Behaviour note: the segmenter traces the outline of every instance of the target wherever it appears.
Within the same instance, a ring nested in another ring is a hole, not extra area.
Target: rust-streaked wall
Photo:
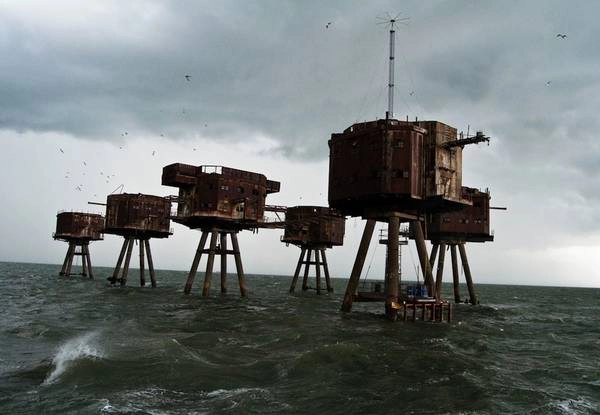
[[[377,207],[383,202],[387,204],[393,203],[400,208],[415,209],[423,196],[422,169],[424,129],[410,123],[393,120],[378,120],[369,122],[354,124],[342,133],[333,133],[329,142],[330,152],[329,175],[329,192],[328,197],[330,206],[352,215],[359,214],[366,207]]]
[[[170,211],[171,203],[168,198],[151,195],[122,193],[107,196],[105,233],[126,236],[153,237],[168,237],[170,234]]]
[[[62,212],[57,214],[56,231],[54,235],[55,239],[67,240],[74,239],[97,240],[103,240],[104,222],[104,216],[97,214],[79,212]]]
[[[331,247],[337,245],[342,245],[345,231],[345,217],[338,212],[327,207],[311,206],[297,206],[295,207],[289,207],[286,211],[285,229],[282,242],[298,245],[306,245]]]
[[[473,205],[467,206],[458,211],[428,215],[426,227],[427,231],[427,238],[433,241],[440,240],[459,240],[467,242],[478,242],[493,241],[493,236],[490,232],[490,196],[488,192],[482,192],[477,189],[466,187],[462,187],[462,197],[471,201]]]

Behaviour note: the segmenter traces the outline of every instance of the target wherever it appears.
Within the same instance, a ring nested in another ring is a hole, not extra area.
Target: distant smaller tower
[[[467,242],[475,242],[480,243],[493,241],[494,237],[490,230],[490,195],[488,191],[482,192],[477,189],[462,186],[461,190],[462,198],[469,200],[472,204],[457,211],[430,214],[426,218],[426,233],[425,238],[430,240],[433,244],[430,260],[432,269],[438,256],[438,265],[435,283],[436,287],[436,292],[440,292],[444,266],[446,249],[450,249],[452,264],[453,284],[455,303],[461,302],[459,287],[459,258],[463,269],[469,295],[468,302],[474,305],[478,303],[465,246]],[[457,256],[457,246],[460,257]]]
[[[170,213],[171,203],[168,197],[139,194],[124,194],[112,194],[107,197],[106,210],[106,220],[105,233],[123,236],[124,240],[113,275],[109,280],[113,284],[119,282],[121,286],[126,285],[130,261],[135,242],[139,242],[140,278],[140,285],[145,287],[145,256],[147,258],[152,287],[156,287],[156,279],[149,242],[150,238],[168,238],[172,233],[170,227]]]
[[[309,290],[308,281],[310,265],[315,265],[316,283],[316,293],[321,294],[321,266],[324,273],[327,291],[333,293],[325,250],[334,246],[342,245],[345,231],[345,217],[340,213],[328,207],[312,206],[297,206],[287,208],[285,224],[285,231],[281,241],[287,244],[292,244],[301,248],[301,252],[289,291],[293,293],[303,265],[304,269],[302,291]],[[314,252],[314,261],[310,260]]]
[[[104,217],[99,214],[95,214],[79,212],[58,212],[57,217],[56,232],[52,234],[54,239],[68,242],[69,246],[59,275],[64,276],[68,276],[72,275],[72,268],[73,260],[76,255],[81,257],[82,263],[81,265],[82,269],[79,275],[88,276],[93,280],[93,275],[89,249],[89,242],[103,239]]]

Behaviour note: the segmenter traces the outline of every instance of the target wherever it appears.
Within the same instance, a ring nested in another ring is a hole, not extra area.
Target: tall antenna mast
[[[378,17],[379,20],[383,20],[379,24],[384,24],[389,25],[390,29],[389,34],[389,66],[388,89],[388,109],[386,113],[386,119],[390,119],[393,118],[394,94],[394,81],[395,39],[395,24],[405,24],[410,19],[407,17],[398,19],[401,13],[392,18],[388,12],[385,17]]]

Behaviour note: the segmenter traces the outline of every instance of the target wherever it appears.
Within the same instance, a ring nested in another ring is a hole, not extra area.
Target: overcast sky
[[[411,17],[408,25],[397,28],[395,116],[438,120],[462,130],[482,130],[493,139],[489,145],[469,146],[463,153],[463,185],[491,190],[492,204],[510,209],[491,213],[496,242],[467,246],[476,282],[585,286],[600,287],[600,140],[600,48],[599,2],[531,1],[199,1],[48,1],[5,0],[0,3],[0,183],[4,196],[0,208],[0,260],[61,263],[67,246],[51,239],[58,209],[103,211],[86,203],[90,200],[101,201],[121,183],[127,192],[169,195],[177,190],[160,185],[161,168],[168,163],[219,164],[264,173],[269,179],[281,181],[281,193],[267,197],[270,204],[327,204],[328,138],[355,122],[384,117],[386,106],[388,30],[376,18],[388,13]],[[290,275],[300,250],[279,243],[280,230],[261,230],[258,235],[244,231],[240,236],[246,272]],[[151,241],[157,268],[189,269],[200,233],[174,224],[175,233],[170,239]],[[328,252],[332,275],[348,277],[363,226],[359,219],[348,219],[345,246]],[[109,235],[91,247],[93,263],[114,266],[122,239]],[[368,278],[383,277],[384,251],[374,243],[367,259],[374,258]],[[414,279],[415,247],[404,249],[404,277]],[[443,279],[452,280],[448,269]]]

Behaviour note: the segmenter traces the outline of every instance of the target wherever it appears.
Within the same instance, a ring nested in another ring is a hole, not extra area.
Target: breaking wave
[[[99,335],[99,331],[93,331],[74,338],[61,345],[58,350],[52,361],[53,369],[51,373],[45,379],[44,384],[52,384],[70,367],[78,360],[89,358],[100,358],[105,357],[97,344],[97,339]]]

